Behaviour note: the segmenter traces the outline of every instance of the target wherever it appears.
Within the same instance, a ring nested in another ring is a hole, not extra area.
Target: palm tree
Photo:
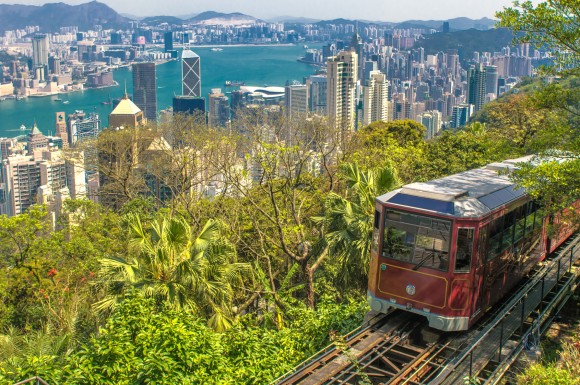
[[[324,217],[314,219],[322,223],[325,234],[324,239],[327,243],[330,257],[338,262],[340,267],[339,279],[346,284],[366,282],[365,278],[368,272],[373,229],[373,221],[375,202],[376,197],[397,187],[399,182],[395,169],[389,165],[376,169],[362,171],[356,163],[346,163],[340,166],[340,173],[346,186],[344,197],[331,191],[325,201]]]
[[[234,247],[220,235],[219,223],[213,220],[207,222],[196,238],[189,224],[183,218],[172,218],[161,217],[153,222],[150,229],[146,231],[138,215],[128,215],[127,220],[130,231],[129,248],[132,255],[126,259],[114,256],[104,258],[101,262],[100,280],[106,291],[105,298],[94,305],[99,310],[112,309],[122,298],[129,289],[139,290],[147,297],[152,297],[160,304],[177,309],[192,309],[208,317],[208,324],[216,330],[224,330],[230,326],[235,285],[242,285],[241,278],[251,272],[249,264],[236,262],[236,253]]]

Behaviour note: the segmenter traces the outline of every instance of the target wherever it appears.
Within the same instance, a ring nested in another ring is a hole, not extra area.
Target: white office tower
[[[355,128],[355,109],[357,76],[358,56],[355,52],[349,51],[341,51],[335,56],[330,58],[327,62],[327,113],[332,124],[344,131],[353,131]]]
[[[373,122],[378,121],[388,121],[388,81],[385,75],[379,71],[371,71],[366,86],[363,87],[363,125],[368,125]]]
[[[192,51],[187,49],[182,51],[182,95],[184,96],[201,97],[201,84],[200,61],[200,57]]]
[[[308,105],[308,87],[305,85],[290,85],[285,87],[285,110],[287,118],[291,119],[295,117],[305,116],[308,112],[309,108]]]

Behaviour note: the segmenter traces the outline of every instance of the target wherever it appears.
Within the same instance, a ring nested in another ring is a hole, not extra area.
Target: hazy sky
[[[493,17],[495,11],[512,4],[512,0],[189,0],[123,0],[99,0],[110,6],[118,12],[131,14],[139,16],[166,15],[179,16],[211,10],[229,13],[234,12],[240,12],[261,18],[280,16],[299,16],[323,19],[343,18],[388,21],[400,21],[412,19],[446,19],[463,16],[474,18],[487,17]],[[40,5],[47,2],[44,0],[17,0],[13,3]],[[87,0],[65,0],[64,3],[77,4],[87,2]]]

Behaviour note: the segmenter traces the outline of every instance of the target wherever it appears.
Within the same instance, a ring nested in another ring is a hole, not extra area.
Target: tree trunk
[[[315,305],[314,295],[313,274],[314,273],[308,264],[307,260],[303,260],[305,261],[301,261],[301,266],[302,272],[306,281],[307,299],[307,305],[310,309],[314,309]]]

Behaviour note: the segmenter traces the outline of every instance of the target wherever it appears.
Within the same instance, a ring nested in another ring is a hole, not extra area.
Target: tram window
[[[474,228],[459,228],[457,238],[457,244],[455,260],[455,267],[454,271],[457,273],[465,273],[470,271],[472,256],[474,233]]]
[[[501,252],[502,240],[504,217],[501,217],[496,219],[490,223],[489,240],[488,259],[492,259]]]
[[[516,227],[515,232],[514,243],[518,241],[524,237],[526,233],[525,228],[526,230],[526,213],[528,205],[524,204],[515,210],[516,214]]]
[[[538,209],[535,213],[534,226],[534,231],[535,231],[542,228],[543,224],[544,214],[543,210]]]
[[[479,249],[479,256],[480,260],[483,260],[488,254],[488,246],[487,242],[488,232],[488,226],[486,223],[486,225],[481,228],[480,227],[478,239]]]
[[[534,227],[535,219],[534,221],[535,212],[533,204],[533,202],[529,202],[527,206],[526,216],[525,223],[525,234],[527,235],[533,232]]]
[[[449,244],[451,225],[450,221],[433,218],[407,213],[401,213],[388,210],[385,214],[385,223],[381,253],[382,256],[414,264],[421,267],[426,267],[448,271]]]
[[[385,226],[383,241],[383,256],[389,257],[404,261],[410,261],[415,241],[415,236],[413,233],[391,226]]]
[[[501,246],[502,251],[506,249],[512,245],[513,241],[515,226],[515,222],[516,214],[515,210],[513,210],[505,215],[504,224],[504,228],[502,238],[502,248]]]
[[[377,209],[375,212],[374,223],[373,232],[372,243],[372,247],[375,251],[378,247],[379,237],[380,217],[380,213]]]

